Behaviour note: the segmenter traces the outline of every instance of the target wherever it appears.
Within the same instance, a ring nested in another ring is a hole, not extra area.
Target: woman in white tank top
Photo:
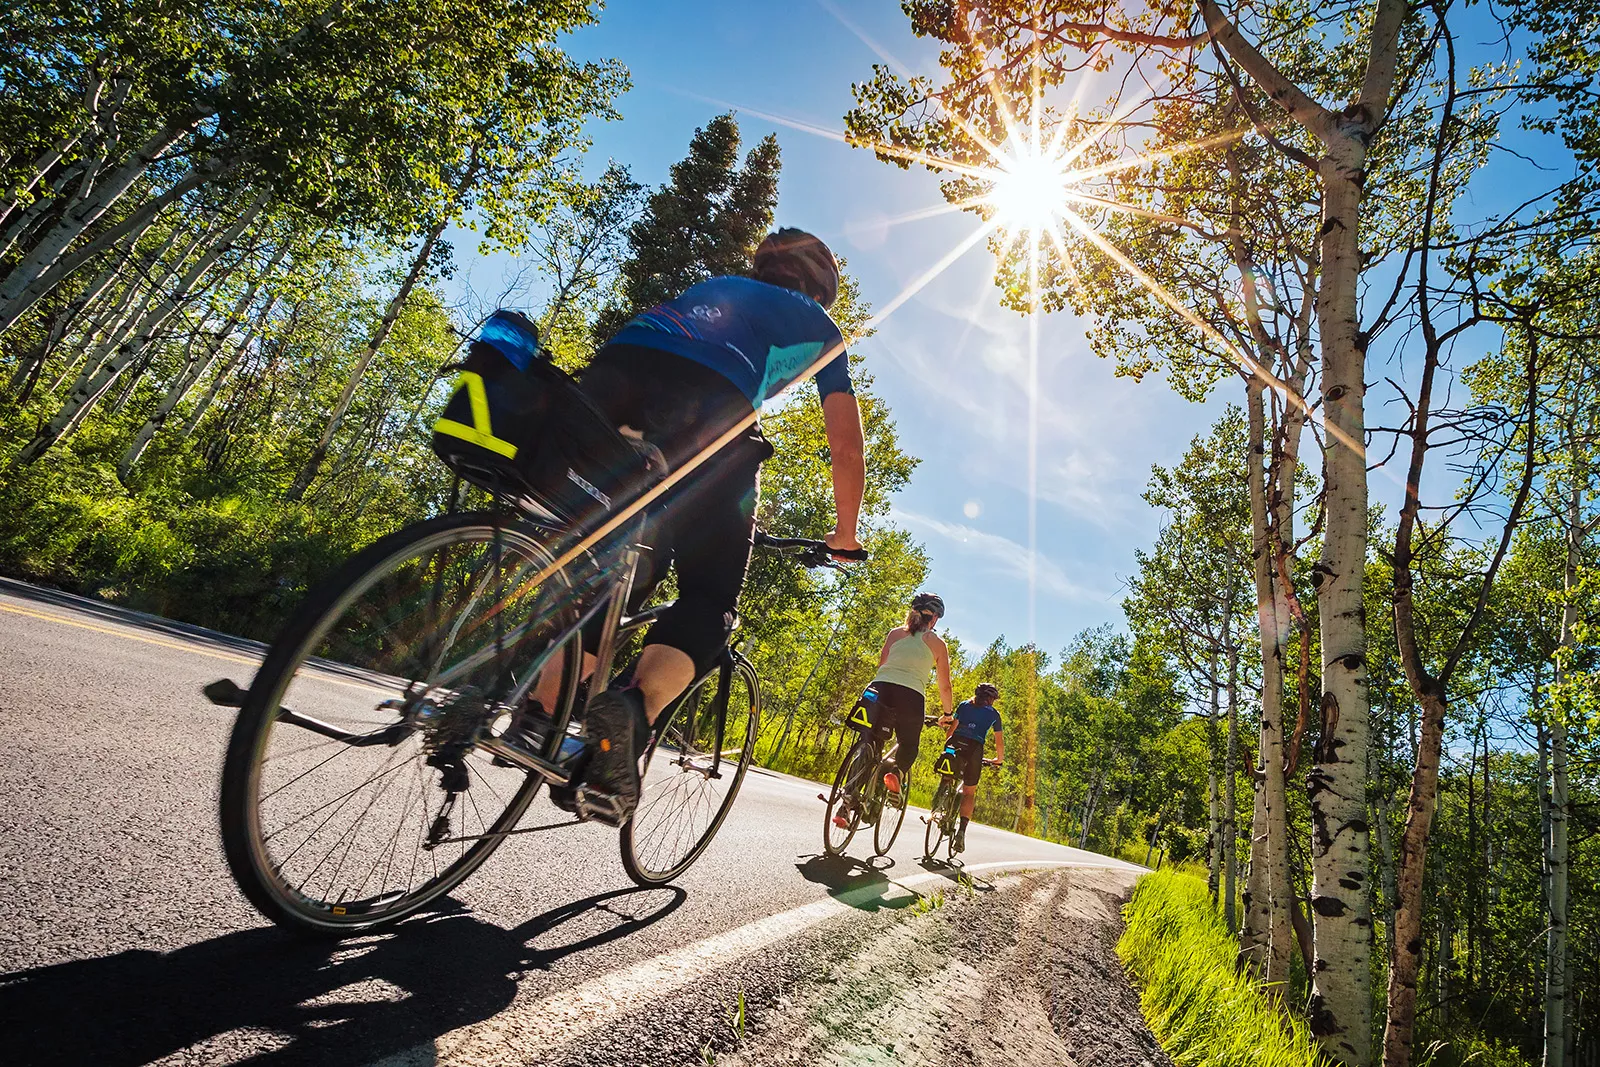
[[[881,650],[879,668],[869,688],[877,697],[876,723],[895,729],[898,743],[896,762],[899,773],[891,772],[885,775],[885,784],[893,792],[898,792],[903,782],[909,783],[909,773],[916,759],[923,725],[925,701],[924,693],[930,671],[936,672],[944,719],[950,718],[953,701],[947,646],[932,627],[944,615],[944,604],[938,596],[920,592],[912,601],[904,624],[890,631]]]

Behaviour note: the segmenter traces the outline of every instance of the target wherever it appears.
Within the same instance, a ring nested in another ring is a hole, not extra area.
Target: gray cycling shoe
[[[597,820],[618,827],[631,816],[639,798],[641,786],[639,759],[648,743],[651,729],[644,713],[642,694],[631,690],[607,690],[595,698],[588,708],[585,729],[588,740],[589,758],[583,782],[575,791],[577,812],[581,818]]]

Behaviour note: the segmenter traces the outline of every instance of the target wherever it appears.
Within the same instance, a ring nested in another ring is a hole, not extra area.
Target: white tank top
[[[891,645],[885,661],[878,669],[873,681],[881,681],[900,685],[920,693],[924,691],[935,662],[933,650],[926,642],[926,631],[921,634],[908,634]]]

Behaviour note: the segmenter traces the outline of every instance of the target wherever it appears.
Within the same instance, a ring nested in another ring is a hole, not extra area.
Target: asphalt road
[[[438,910],[384,934],[338,945],[308,942],[265,924],[236,891],[221,857],[215,811],[218,775],[232,714],[205,703],[199,687],[224,675],[248,684],[260,646],[0,580],[0,1056],[9,1064],[545,1062],[590,1034],[616,1048],[622,1023],[663,1002],[689,1014],[720,969],[822,930],[848,940],[952,875],[920,866],[921,825],[912,811],[890,860],[873,867],[820,857],[821,811],[817,784],[754,770],[711,850],[672,888],[637,892],[620,868],[615,832],[592,824],[512,838]],[[974,825],[968,836],[967,870],[981,879],[1011,868],[1060,865],[1126,867],[1114,860]],[[663,1062],[642,1039],[612,1057],[618,1062]],[[523,823],[552,821],[560,815],[540,798]]]

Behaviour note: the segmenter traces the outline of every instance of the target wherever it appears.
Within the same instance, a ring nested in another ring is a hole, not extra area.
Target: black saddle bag
[[[523,509],[577,528],[589,527],[631,500],[665,474],[611,425],[570,376],[553,363],[542,349],[521,370],[492,344],[474,341],[449,400],[433,428],[432,447],[441,460],[464,480],[517,503]]]

